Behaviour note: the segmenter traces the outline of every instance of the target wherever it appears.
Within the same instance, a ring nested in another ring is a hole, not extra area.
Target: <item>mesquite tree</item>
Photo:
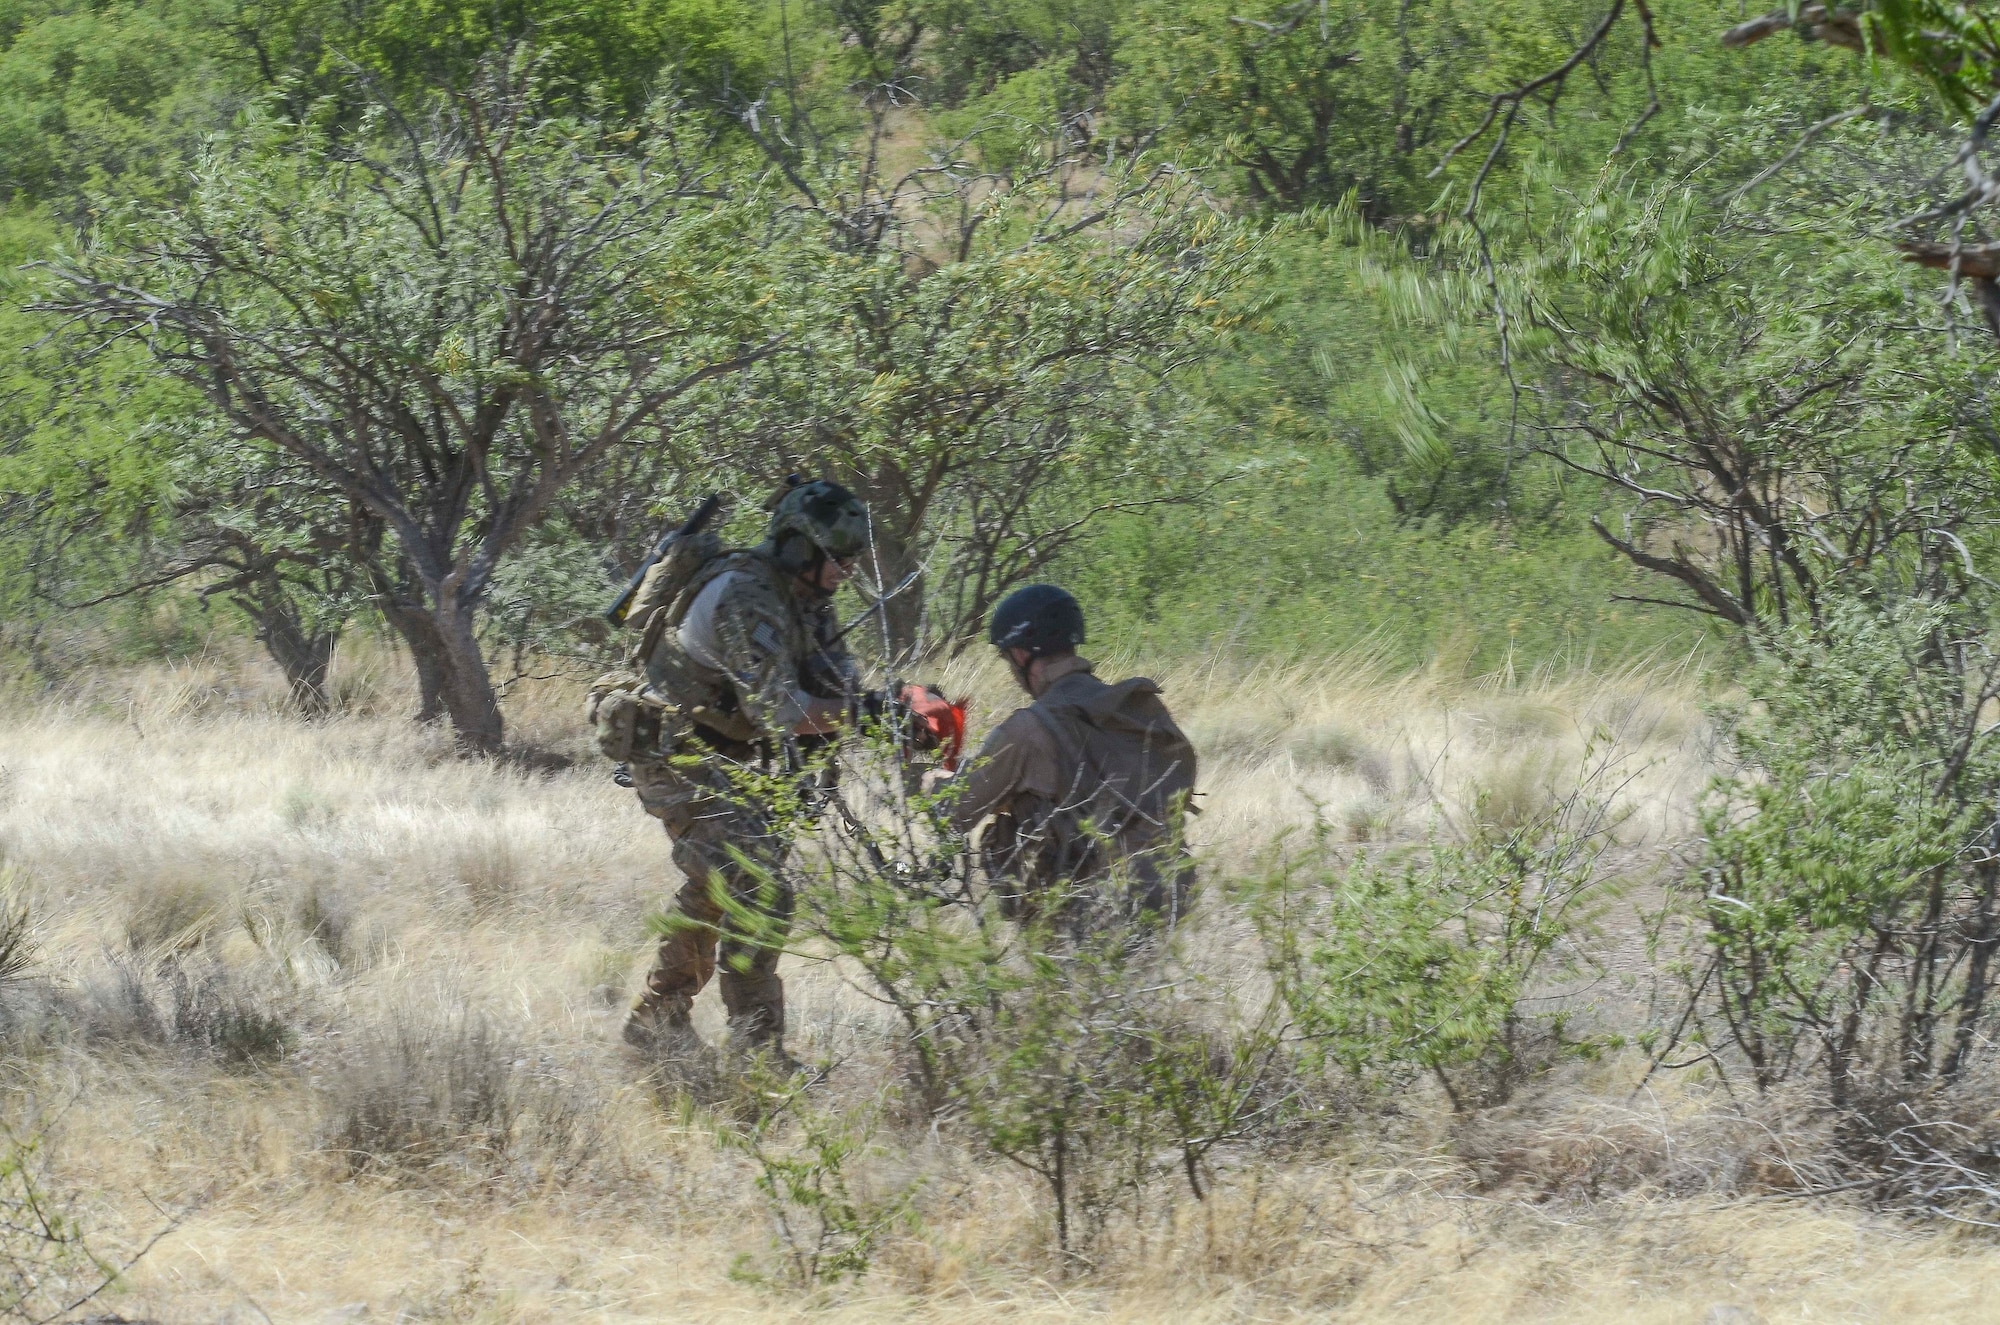
[[[1957,142],[1925,163],[1931,173],[1925,200],[1877,228],[1912,262],[1949,273],[1954,286],[1968,284],[1990,332],[2000,338],[2000,244],[1986,239],[1993,204],[2000,199],[2000,180],[1986,164],[1992,130],[2000,116],[2000,37],[1990,5],[1944,0],[1794,0],[1713,35],[1720,46],[1738,51],[1786,33],[1805,43],[1856,52],[1870,82],[1898,70],[1928,87],[1953,121]],[[1460,215],[1470,222],[1480,217],[1483,185],[1504,156],[1511,134],[1527,110],[1552,115],[1572,83],[1591,83],[1604,56],[1629,43],[1644,77],[1647,99],[1618,141],[1614,156],[1626,148],[1663,107],[1651,55],[1676,36],[1645,0],[1611,0],[1574,45],[1531,75],[1490,94],[1483,117],[1442,155],[1445,163],[1465,152],[1480,160]],[[1784,150],[1771,150],[1745,191],[1785,176],[1805,151],[1838,127],[1859,120],[1889,121],[1894,116],[1868,96],[1843,96],[1844,105],[1801,129]],[[1965,187],[1938,187],[1955,173]]]
[[[25,540],[29,590],[63,610],[83,610],[171,585],[194,585],[201,604],[221,600],[241,613],[284,676],[291,705],[304,716],[321,716],[331,708],[328,675],[336,643],[363,606],[367,586],[346,549],[381,538],[381,521],[353,503],[331,499],[312,475],[280,452],[240,447],[225,435],[211,445],[203,436],[216,431],[179,401],[139,402],[141,423],[121,438],[112,455],[68,429],[54,427],[20,467],[22,494],[17,526]]]
[[[869,573],[883,588],[910,583],[889,605],[871,642],[896,655],[925,644],[963,644],[1000,596],[1075,545],[1100,513],[1185,497],[1199,488],[1205,439],[1195,437],[1194,410],[1176,395],[1179,374],[1214,351],[1256,310],[1237,294],[1265,256],[1259,241],[1186,175],[1143,157],[1103,160],[1077,126],[988,122],[964,139],[934,142],[913,162],[898,109],[923,47],[920,12],[845,13],[863,121],[851,136],[822,133],[801,90],[738,107],[741,130],[775,167],[798,223],[785,243],[813,279],[780,290],[788,329],[784,348],[727,384],[739,405],[721,413],[715,434],[673,452],[691,489],[718,471],[765,488],[789,471],[824,473],[844,481],[868,502],[875,526]]]
[[[414,121],[383,105],[352,135],[266,122],[207,151],[186,203],[111,211],[76,254],[53,265],[60,290],[44,307],[69,319],[83,353],[126,336],[141,339],[163,370],[196,388],[233,445],[269,455],[296,474],[302,525],[352,531],[340,548],[415,658],[429,713],[441,706],[468,748],[497,749],[503,724],[478,637],[478,619],[496,571],[563,490],[611,450],[654,441],[710,383],[768,352],[748,195],[727,189],[666,109],[616,135],[595,122],[546,114],[521,60],[496,65]],[[367,518],[335,518],[347,506]]]
[[[1769,203],[1742,201],[1764,166],[1727,133],[1701,141],[1683,178],[1654,186],[1611,174],[1582,196],[1546,190],[1560,223],[1531,232],[1496,223],[1488,235],[1503,261],[1488,281],[1474,248],[1442,250],[1461,310],[1483,319],[1493,291],[1520,315],[1510,329],[1524,438],[1601,500],[1597,531],[1624,556],[1660,576],[1658,598],[1728,623],[1742,652],[1732,680],[1743,700],[1719,715],[1726,771],[1704,797],[1694,871],[1677,892],[1689,938],[1689,999],[1663,1045],[1663,1063],[1710,1062],[1763,1088],[1803,1081],[1834,1123],[1839,1155],[1886,1196],[1930,1209],[2000,1204],[1990,1173],[1991,1138],[1959,1124],[1991,1094],[1992,954],[2000,944],[2000,767],[1991,715],[2000,691],[1993,561],[1999,504],[1987,337],[1967,336],[1951,305],[1912,296],[1922,276],[1877,245],[1825,246],[1826,236],[1862,232],[1897,200],[1896,140],[1845,142],[1830,161],[1806,158],[1794,180],[1825,180],[1819,202],[1801,188]]]
[[[1984,403],[1986,362],[1954,347],[1968,344],[1951,306],[1913,300],[1911,282],[1928,280],[1874,245],[1819,251],[1825,234],[1862,231],[1894,198],[1868,195],[1866,176],[1845,167],[1828,178],[1828,203],[1811,209],[1793,197],[1769,213],[1712,201],[1757,166],[1723,139],[1681,178],[1654,186],[1617,174],[1579,197],[1535,169],[1525,175],[1551,212],[1532,224],[1496,218],[1486,233],[1500,261],[1488,278],[1478,238],[1461,233],[1438,243],[1420,274],[1392,254],[1383,274],[1400,316],[1422,326],[1441,308],[1465,344],[1489,334],[1493,291],[1515,312],[1508,329],[1518,448],[1552,461],[1581,500],[1596,499],[1595,532],[1628,561],[1660,578],[1647,600],[1685,607],[1761,639],[1791,627],[1822,628],[1824,599],[1842,591],[1950,602],[1969,590],[2000,494],[1988,457],[1999,435]],[[1414,381],[1453,351],[1424,348],[1402,352]],[[1407,426],[1423,432],[1425,391],[1417,390]],[[1360,237],[1385,252],[1391,241]]]
[[[1550,455],[1625,499],[1629,511],[1616,526],[1600,518],[1596,532],[1631,561],[1678,584],[1676,599],[1736,626],[1759,630],[1822,622],[1822,598],[1837,581],[1894,571],[1902,594],[1954,598],[1968,581],[1964,539],[1986,524],[1997,494],[1982,455],[1993,443],[1992,421],[1976,406],[1978,362],[1945,352],[1950,327],[1937,310],[1897,316],[1909,303],[1903,270],[1878,250],[1860,248],[1820,263],[1825,291],[1804,298],[1788,290],[1785,264],[1767,270],[1749,259],[1777,247],[1747,223],[1704,216],[1694,189],[1670,187],[1649,191],[1606,190],[1561,233],[1561,282],[1537,282],[1534,321],[1520,337],[1535,378],[1536,433]]]
[[[1071,546],[1100,512],[1181,497],[1198,480],[1185,409],[1175,398],[1174,373],[1205,355],[1247,312],[1223,301],[1259,258],[1255,240],[1165,175],[1091,180],[1081,198],[1068,160],[1003,177],[949,157],[904,179],[859,182],[846,198],[813,194],[801,243],[813,251],[817,279],[801,288],[787,346],[728,385],[743,401],[696,461],[721,454],[729,465],[768,483],[790,469],[832,472],[867,500],[875,526],[870,571],[886,588],[920,571],[920,588],[891,600],[886,617],[890,652],[967,639],[1000,596]]]

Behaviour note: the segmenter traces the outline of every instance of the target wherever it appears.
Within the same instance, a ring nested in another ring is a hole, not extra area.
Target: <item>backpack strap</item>
[[[658,646],[664,634],[670,614],[670,604],[662,604],[650,614],[640,639],[633,647],[628,656],[628,664],[642,668]]]

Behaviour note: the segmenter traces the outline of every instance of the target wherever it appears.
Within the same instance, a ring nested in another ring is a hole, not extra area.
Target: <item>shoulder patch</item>
[[[774,656],[781,654],[783,650],[783,642],[777,631],[769,621],[758,621],[752,630],[750,637],[752,643],[769,655]]]

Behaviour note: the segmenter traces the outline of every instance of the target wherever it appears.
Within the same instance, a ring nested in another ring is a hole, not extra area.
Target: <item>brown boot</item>
[[[691,1000],[684,996],[660,996],[649,988],[632,1009],[623,1028],[623,1040],[629,1045],[646,1053],[666,1057],[685,1057],[702,1053],[707,1048],[691,1024]]]
[[[783,982],[771,971],[738,972],[725,969],[720,976],[721,993],[727,1013],[728,1037],[726,1047],[730,1057],[746,1067],[752,1059],[764,1058],[770,1068],[788,1077],[802,1069],[785,1051],[783,1042],[786,1020]]]

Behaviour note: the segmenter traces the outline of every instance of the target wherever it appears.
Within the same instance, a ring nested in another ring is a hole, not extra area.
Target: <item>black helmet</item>
[[[1037,657],[1069,651],[1085,642],[1085,622],[1080,606],[1071,594],[1057,586],[1038,584],[1019,589],[1002,601],[994,611],[989,628],[989,642],[1003,649],[1024,648]]]

